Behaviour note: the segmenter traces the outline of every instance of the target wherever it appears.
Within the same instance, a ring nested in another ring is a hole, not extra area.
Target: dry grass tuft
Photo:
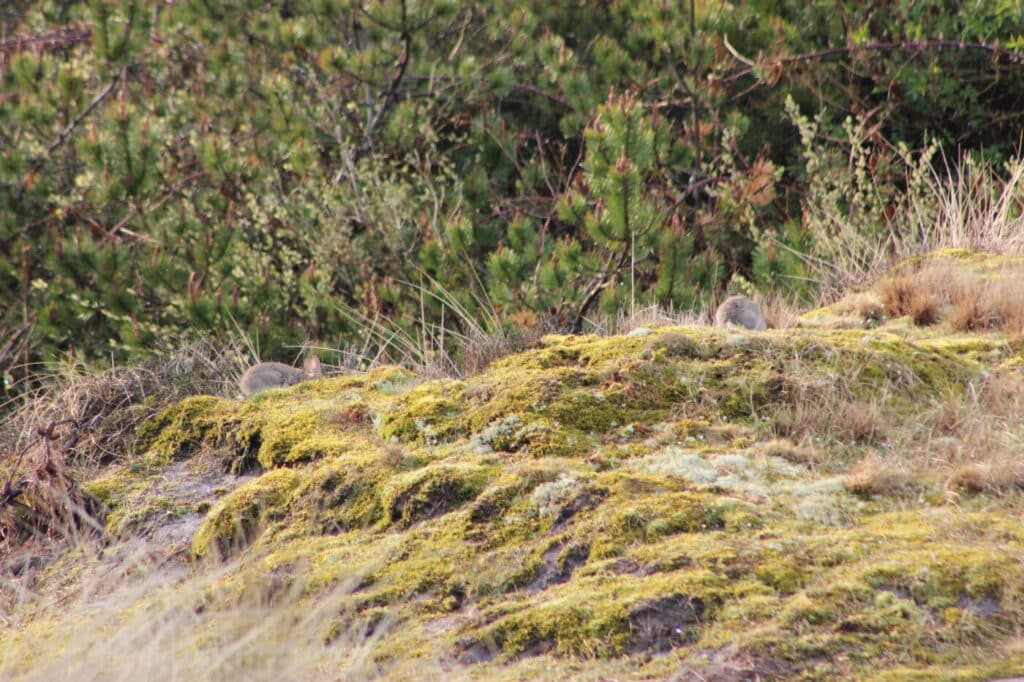
[[[988,374],[972,392],[972,400],[984,413],[1010,419],[1019,418],[1024,412],[1024,376],[1013,372],[1000,372]]]
[[[961,490],[971,493],[1005,493],[1014,491],[1024,490],[1024,463],[1001,460],[997,462],[986,464],[966,464],[956,469],[950,477],[947,484],[949,488]]]
[[[990,280],[976,280],[973,286],[954,302],[949,324],[957,331],[971,331],[993,329],[998,329],[1014,334],[1024,333],[1024,283],[1015,277]],[[1024,275],[1024,267],[1018,275]]]
[[[352,404],[343,406],[331,414],[327,420],[331,425],[343,428],[356,428],[371,423],[372,419],[369,409],[366,405],[360,404]]]
[[[17,451],[37,440],[38,430],[49,424],[67,422],[74,435],[74,444],[69,450],[69,464],[113,462],[131,446],[130,436],[139,422],[163,406],[187,396],[204,393],[226,395],[234,391],[233,377],[238,367],[240,351],[230,344],[222,345],[206,340],[196,340],[147,360],[136,367],[116,367],[99,372],[78,364],[66,365],[43,377],[43,386],[22,399],[0,426],[0,445],[5,449]]]
[[[987,478],[985,468],[976,464],[968,464],[962,466],[955,471],[948,481],[948,487],[952,489],[959,489],[974,493],[982,492],[985,488]]]
[[[795,301],[776,296],[770,295],[761,304],[763,315],[767,326],[771,329],[788,329],[798,326],[799,318],[802,313],[801,306]]]
[[[993,373],[926,406],[915,420],[888,419],[886,404],[860,400],[842,383],[825,386],[791,381],[786,400],[769,413],[768,432],[777,438],[758,448],[767,453],[826,469],[846,469],[845,488],[858,494],[895,496],[915,493],[922,488],[940,488],[1001,495],[1024,491],[1024,463],[1019,455],[1024,449],[1024,376],[1012,372]],[[814,444],[815,450],[807,450],[792,443]],[[884,446],[884,457],[872,447]]]
[[[650,305],[632,310],[623,310],[614,314],[598,313],[584,320],[583,332],[603,335],[626,334],[638,328],[654,328],[668,326],[700,326],[708,324],[709,312],[702,308],[684,311],[677,311],[673,308],[656,305]]]
[[[904,425],[892,435],[892,452],[898,453],[906,469],[914,471],[916,477],[926,483],[969,492],[1007,493],[1024,488],[1024,464],[1020,460],[1020,453],[1024,444],[1024,426],[1020,420],[1024,410],[1024,377],[1008,372],[992,374],[968,387],[964,392],[951,395],[933,405],[911,424]]]
[[[116,368],[96,373],[76,364],[64,367],[46,377],[42,386],[20,399],[21,405],[11,410],[0,426],[0,451],[10,454],[0,462],[0,554],[15,552],[20,545],[34,537],[60,542],[88,531],[96,511],[93,502],[81,492],[78,482],[101,466],[123,460],[134,449],[137,426],[165,406],[191,394],[224,392],[238,363],[235,350],[206,341],[194,341],[162,357],[151,358],[137,368]]]
[[[993,271],[982,274],[971,269],[969,265],[941,261],[913,267],[901,267],[879,282],[877,286],[881,300],[887,314],[891,316],[910,316],[916,325],[923,326],[936,323],[943,315],[955,331],[1002,330],[1016,335],[1024,331],[1024,265],[1012,260]]]
[[[881,457],[877,454],[873,454],[862,460],[849,471],[844,478],[844,487],[852,493],[865,496],[895,496],[905,492],[913,486],[912,478],[892,462]]]
[[[1024,162],[1018,159],[1011,162],[1004,172],[997,171],[990,163],[967,156],[958,163],[942,177],[935,171],[932,182],[937,208],[933,221],[925,226],[925,239],[931,248],[961,248],[998,253],[1024,253]]]
[[[877,403],[854,400],[849,402],[841,402],[833,412],[837,435],[843,440],[851,443],[862,444],[884,440],[887,428],[887,424]]]
[[[30,682],[56,680],[191,680],[260,679],[271,680],[405,679],[442,679],[441,668],[428,662],[419,671],[403,670],[401,662],[379,663],[377,649],[386,641],[392,626],[386,613],[354,613],[347,605],[357,581],[313,593],[296,579],[283,586],[278,578],[244,570],[240,563],[212,566],[156,565],[143,554],[109,559],[93,547],[81,546],[75,580],[60,589],[33,593],[24,587],[25,579],[4,582],[5,607],[3,621],[7,633],[0,638],[0,679]],[[225,581],[238,588],[224,592]],[[34,625],[21,627],[30,619]]]
[[[839,384],[802,384],[794,380],[788,385],[787,400],[775,407],[770,416],[771,433],[776,437],[801,442],[811,441],[844,446],[861,445],[886,441],[890,426],[880,405],[855,398],[849,388]]]
[[[794,444],[791,440],[784,438],[775,438],[760,444],[757,449],[764,456],[781,458],[793,463],[806,465],[814,463],[819,455],[816,449],[806,446]]]
[[[420,291],[422,312],[420,320],[410,328],[388,318],[370,317],[354,308],[341,305],[336,311],[348,319],[364,340],[362,348],[346,350],[346,367],[353,370],[364,371],[383,364],[399,364],[427,378],[460,378],[480,372],[495,360],[523,350],[536,342],[545,334],[557,331],[554,321],[531,313],[524,313],[504,321],[488,300],[475,299],[479,313],[474,313],[453,294],[432,280],[433,289],[409,284]],[[427,306],[441,308],[440,321],[435,323],[428,319]]]
[[[901,269],[882,280],[878,285],[879,295],[885,314],[890,317],[910,316],[915,325],[922,326],[932,325],[939,321],[942,302],[941,288],[957,278],[957,274],[952,267],[930,267],[921,270]]]
[[[381,453],[381,460],[383,464],[392,468],[399,469],[409,468],[415,465],[416,461],[406,450],[404,446],[398,443],[392,442],[387,442],[382,446]]]
[[[810,437],[815,434],[819,426],[823,424],[820,418],[821,414],[811,403],[804,401],[792,401],[777,407],[772,414],[770,422],[772,434],[779,440],[799,440]]]
[[[842,316],[855,316],[861,320],[861,325],[866,328],[874,327],[886,320],[885,306],[878,296],[872,292],[858,292],[844,298],[834,304],[833,309],[836,314]]]

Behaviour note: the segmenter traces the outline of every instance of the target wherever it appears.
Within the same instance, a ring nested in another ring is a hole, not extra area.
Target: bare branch
[[[394,30],[399,30],[402,43],[402,51],[395,66],[395,71],[386,90],[378,94],[377,100],[383,100],[371,118],[364,133],[364,143],[361,151],[367,150],[372,146],[370,141],[374,131],[387,112],[396,100],[399,86],[405,74],[410,57],[412,35],[408,26],[407,7],[405,0],[403,0],[401,6],[401,27]]]
[[[62,49],[75,44],[91,42],[92,36],[91,26],[85,25],[83,26],[68,26],[52,32],[18,37],[0,41],[0,53],[10,54],[28,47],[38,51],[42,51]]]
[[[101,92],[97,94],[87,107],[74,118],[51,144],[47,147],[47,154],[50,155],[65,142],[74,130],[113,90],[123,76],[123,72],[119,72]]]
[[[777,65],[781,64],[805,62],[840,54],[874,51],[945,49],[984,51],[997,58],[1003,56],[1017,64],[1024,65],[1024,54],[1001,46],[982,43],[951,40],[906,41],[891,41],[824,49],[802,54],[778,58],[773,63]],[[733,81],[753,73],[757,65],[751,60],[743,56],[731,46],[726,35],[723,39],[726,48],[736,59],[749,67],[722,79],[722,81]]]

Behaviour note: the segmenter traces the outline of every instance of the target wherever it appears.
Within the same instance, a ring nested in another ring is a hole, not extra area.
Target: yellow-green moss
[[[318,437],[319,416],[313,409],[288,407],[279,408],[279,413],[264,418],[264,427],[260,432],[260,444],[257,456],[257,460],[261,466],[268,469],[278,466],[314,459],[308,455],[308,448],[300,448],[299,445]],[[324,452],[329,451],[330,447],[325,447]]]
[[[404,395],[402,400],[385,411],[381,418],[379,433],[382,438],[408,442],[438,443],[451,441],[464,434],[461,426],[456,418],[461,410],[455,400],[444,395],[451,387],[440,382],[432,382],[412,389]]]
[[[699,337],[679,331],[671,331],[655,335],[645,345],[645,349],[654,359],[707,359],[711,354],[710,348],[698,339]]]
[[[255,479],[243,484],[219,501],[208,513],[194,536],[191,551],[200,558],[214,552],[224,556],[229,555],[249,542],[258,528],[268,517],[281,515],[284,511],[283,507],[292,493],[299,485],[302,478],[300,474],[288,469],[277,469],[266,473]]]
[[[305,477],[296,495],[292,508],[294,521],[291,525],[298,534],[329,534],[370,527],[383,519],[385,515],[385,501],[383,497],[383,486],[396,471],[381,460],[381,451],[366,451],[344,457],[332,458],[319,465]]]
[[[383,502],[391,522],[406,527],[417,521],[445,513],[471,500],[481,491],[488,479],[494,475],[493,469],[469,464],[437,464],[393,477],[387,484]]]
[[[98,501],[106,507],[115,507],[124,496],[130,487],[138,482],[138,478],[126,468],[120,468],[82,484],[83,491]]]
[[[995,270],[1016,267],[1024,263],[1024,257],[980,251],[967,248],[939,248],[924,254],[913,256],[893,268],[894,271],[907,266],[919,266],[927,263],[944,262],[949,262],[964,268],[978,270]]]
[[[159,462],[167,462],[193,455],[202,445],[215,446],[225,437],[228,428],[238,411],[238,403],[213,396],[194,396],[183,400],[165,409],[141,425],[138,431],[138,446],[140,451]]]

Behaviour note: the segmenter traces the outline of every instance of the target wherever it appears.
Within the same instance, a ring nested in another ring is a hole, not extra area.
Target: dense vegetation
[[[815,262],[841,254],[828,238],[841,221],[867,240],[921,227],[927,216],[904,220],[902,199],[931,163],[942,171],[979,149],[998,163],[1015,154],[1024,117],[1024,6],[1015,0],[969,3],[779,1],[658,3],[629,0],[596,3],[306,0],[145,3],[135,0],[20,0],[0,8],[0,369],[6,396],[32,363],[70,354],[83,360],[146,354],[184,333],[218,334],[238,328],[259,339],[265,356],[285,353],[282,344],[312,337],[342,347],[358,335],[354,318],[388,317],[400,325],[461,324],[451,305],[494,324],[547,324],[571,331],[596,312],[649,303],[685,308],[745,283],[800,292],[823,282]]]

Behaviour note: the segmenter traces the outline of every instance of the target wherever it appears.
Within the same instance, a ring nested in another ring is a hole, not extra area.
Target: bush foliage
[[[629,0],[601,3],[303,0],[147,3],[136,0],[22,0],[0,8],[0,356],[6,393],[31,363],[70,353],[86,360],[147,354],[169,337],[240,329],[259,340],[268,357],[306,336],[344,345],[358,333],[346,309],[408,327],[426,323],[460,324],[442,309],[452,296],[469,312],[485,301],[499,321],[551,319],[565,329],[579,328],[591,313],[653,303],[687,308],[723,292],[735,272],[761,287],[802,290],[820,278],[812,263],[844,251],[833,239],[816,239],[846,211],[870,235],[915,222],[893,219],[936,150],[982,150],[998,163],[1016,152],[1024,114],[1024,6],[1014,0],[933,3],[780,1],[663,3]],[[424,296],[424,283],[445,289],[445,297]]]

